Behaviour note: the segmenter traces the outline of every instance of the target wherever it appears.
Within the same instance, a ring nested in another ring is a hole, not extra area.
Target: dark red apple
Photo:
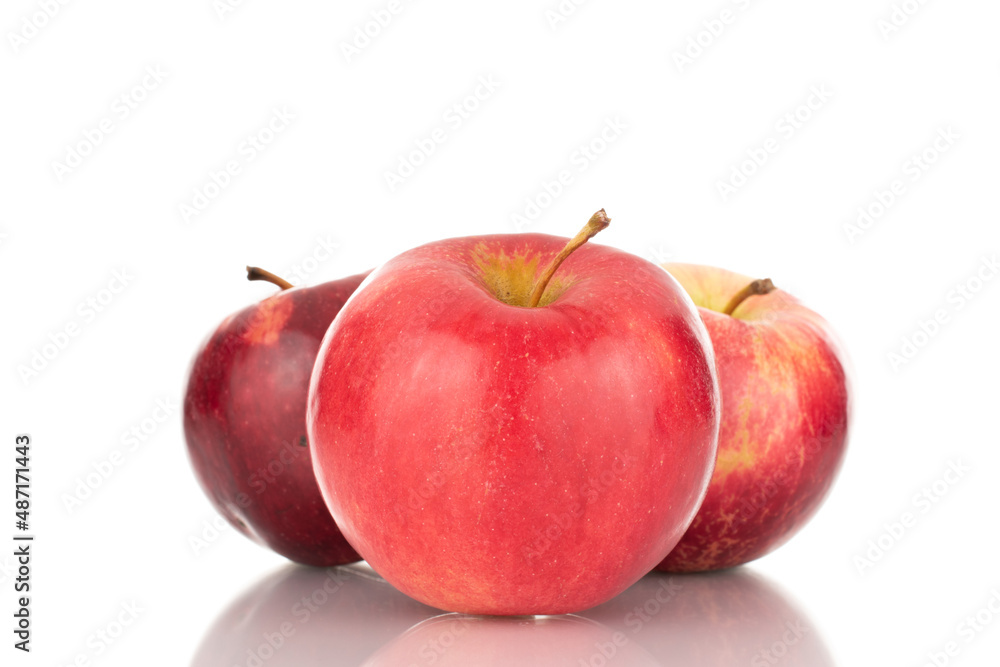
[[[670,263],[665,267],[680,283],[698,306],[713,343],[722,399],[722,417],[716,467],[705,499],[690,529],[658,569],[681,572],[713,570],[735,566],[757,559],[785,543],[813,516],[828,493],[843,460],[848,435],[849,399],[846,359],[827,322],[792,296],[770,284],[718,268]]]
[[[311,287],[294,288],[264,271],[248,268],[248,279],[266,277],[286,289],[225,319],[207,339],[192,361],[184,403],[184,429],[190,457],[200,484],[218,511],[243,534],[296,562],[319,566],[329,566],[361,560],[340,532],[325,505],[313,472],[305,421],[308,384],[320,343],[331,322],[367,274],[357,275]]]
[[[317,478],[332,513],[353,546],[389,582],[422,602],[450,611],[495,615],[557,614],[589,608],[621,592],[662,560],[684,532],[702,499],[714,462],[719,413],[714,363],[707,334],[690,299],[665,271],[644,259],[609,247],[582,244],[609,222],[602,209],[573,240],[537,234],[468,237],[435,242],[401,254],[376,270],[340,313],[324,339],[309,388],[308,426]]]

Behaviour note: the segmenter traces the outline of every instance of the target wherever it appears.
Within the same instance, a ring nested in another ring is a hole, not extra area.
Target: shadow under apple
[[[322,569],[291,565],[267,576],[235,599],[210,626],[193,660],[192,667],[403,667],[431,665],[438,667],[666,667],[670,665],[780,667],[833,667],[833,659],[812,620],[766,578],[746,568],[703,574],[671,575],[653,572],[611,601],[577,615],[500,617],[448,614],[410,599],[391,586],[364,563]]]
[[[651,573],[611,601],[580,614],[621,632],[644,647],[654,656],[665,663],[703,667],[746,665],[753,667],[833,667],[834,660],[813,621],[765,577],[745,567],[702,574],[679,574]]]
[[[280,569],[251,586],[226,608],[207,631],[191,663],[192,667],[290,667],[335,666],[356,667],[378,649],[420,621],[443,613],[416,601],[399,592],[362,562],[333,568],[313,568],[293,564]]]
[[[384,647],[364,663],[362,667],[403,667],[432,665],[439,667],[662,667],[646,650],[626,636],[599,623],[573,615],[506,617],[445,614],[420,623]]]

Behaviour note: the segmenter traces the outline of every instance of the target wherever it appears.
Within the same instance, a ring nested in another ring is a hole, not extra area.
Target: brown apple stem
[[[256,281],[261,280],[269,282],[284,290],[294,287],[291,283],[268,271],[257,267],[246,266],[248,281]]]
[[[590,239],[609,225],[610,221],[603,208],[594,214],[577,235],[571,239],[555,258],[549,263],[542,275],[534,285],[530,300],[529,307],[537,307],[549,282],[563,261],[578,248],[583,245]]]
[[[757,279],[748,284],[735,295],[730,300],[722,312],[727,315],[731,315],[740,304],[750,296],[767,294],[776,289],[770,278],[765,279]]]

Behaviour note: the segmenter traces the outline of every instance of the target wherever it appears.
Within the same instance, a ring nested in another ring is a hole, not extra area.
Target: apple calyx
[[[268,271],[257,267],[247,266],[246,268],[248,281],[255,281],[262,280],[273,284],[279,287],[284,291],[293,287],[291,283]]]
[[[546,287],[556,271],[564,260],[577,249],[610,224],[610,219],[603,208],[594,214],[576,236],[572,238],[553,260],[549,263],[542,275],[534,285],[530,300],[529,307],[537,307],[541,299]]]
[[[722,313],[731,316],[738,306],[749,297],[755,295],[765,295],[777,289],[769,277],[765,279],[758,279],[751,282],[733,296],[723,310]]]

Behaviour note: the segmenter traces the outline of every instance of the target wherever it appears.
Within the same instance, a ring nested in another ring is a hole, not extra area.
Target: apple
[[[573,240],[537,234],[479,236],[437,241],[403,253],[376,270],[339,313],[323,341],[309,388],[307,425],[317,479],[330,509],[351,545],[390,583],[421,602],[449,611],[493,615],[560,614],[595,606],[625,589],[663,559],[683,533],[699,506],[714,464],[720,401],[709,339],[695,308],[678,284],[658,266],[623,251],[584,243],[609,223],[601,209]]]
[[[295,562],[318,566],[329,566],[361,560],[340,532],[325,505],[313,473],[306,428],[306,400],[310,375],[324,334],[346,300],[358,288],[366,273],[311,287],[294,287],[264,270],[248,267],[248,280],[267,279],[284,290],[225,319],[198,350],[190,370],[184,402],[184,430],[190,458],[200,484],[217,510],[240,532]]]
[[[761,557],[788,541],[815,513],[829,491],[843,461],[848,433],[850,404],[845,355],[826,321],[768,280],[756,280],[721,269],[687,264],[668,264],[664,267],[677,279],[698,306],[714,348],[722,401],[722,418],[715,470],[705,499],[691,527],[658,569],[679,572],[706,571],[736,566]]]

